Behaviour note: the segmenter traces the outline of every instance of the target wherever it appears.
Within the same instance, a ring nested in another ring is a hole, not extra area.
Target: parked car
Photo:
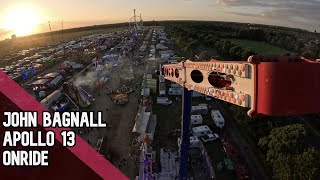
[[[211,133],[206,135],[202,137],[201,138],[201,139],[204,143],[217,140],[219,137],[219,135],[215,133]]]

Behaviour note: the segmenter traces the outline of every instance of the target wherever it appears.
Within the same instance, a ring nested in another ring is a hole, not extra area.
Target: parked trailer
[[[192,106],[191,112],[193,115],[206,114],[208,113],[208,107],[206,106]]]
[[[203,120],[202,116],[200,115],[191,115],[191,125],[197,125],[202,124]]]
[[[198,92],[194,91],[192,93],[192,97],[196,97],[194,98],[200,97],[204,97],[204,95]]]
[[[166,105],[168,105],[172,104],[172,101],[170,100],[166,97],[157,97],[157,104]]]
[[[212,134],[212,132],[210,128],[206,125],[201,125],[203,126],[193,127],[192,130],[192,134],[193,136],[197,136],[199,138],[209,134]]]
[[[172,88],[182,88],[180,84],[173,83],[169,86]]]
[[[225,124],[225,121],[219,110],[212,110],[211,113],[211,117],[213,120],[216,126],[220,128],[223,128]]]
[[[159,95],[162,96],[166,95],[166,88],[165,83],[159,83]]]
[[[165,79],[164,79],[163,75],[159,75],[159,83],[165,83]]]
[[[212,100],[211,99],[211,97],[206,95],[205,94],[205,99],[208,101]]]
[[[169,88],[168,93],[170,95],[182,95],[182,88]]]
[[[190,136],[190,143],[189,148],[195,147],[199,147],[200,142],[201,143],[200,139],[196,136]],[[181,138],[179,138],[177,139],[178,147],[180,147],[181,143]]]

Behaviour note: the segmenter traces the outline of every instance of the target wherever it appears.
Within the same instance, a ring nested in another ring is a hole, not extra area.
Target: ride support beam
[[[190,91],[186,88],[184,88],[183,93],[183,101],[182,112],[181,131],[181,136],[180,155],[180,163],[179,176],[179,180],[187,180],[188,174],[188,158],[189,154],[190,136],[190,127],[191,115],[192,91]]]
[[[302,57],[280,56],[250,56],[247,61],[222,61],[212,60],[209,62],[193,62],[188,60],[177,64],[171,64],[163,65],[161,69],[164,78],[171,81],[179,84],[189,90],[193,90],[214,98],[234,104],[249,109],[248,114],[251,118],[259,115],[278,116],[283,116],[303,114],[316,113],[320,113],[320,63],[317,61],[312,61]]]

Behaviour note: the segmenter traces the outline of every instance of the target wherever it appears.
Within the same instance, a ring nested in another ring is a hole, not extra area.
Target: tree
[[[314,53],[310,51],[306,51],[302,53],[302,56],[308,59],[316,59],[316,57],[315,53]]]
[[[214,47],[219,51],[217,52],[221,52],[223,44],[223,43],[224,42],[219,40],[215,42]]]
[[[285,153],[284,154],[288,153],[292,154],[300,152],[300,151],[303,147],[303,141],[306,135],[306,130],[304,126],[300,124],[294,124],[272,129],[269,136],[261,138],[259,141],[259,146],[260,146],[266,150],[267,149],[268,149],[267,154],[267,161],[268,161],[272,162],[277,155]]]
[[[242,50],[242,48],[238,46],[234,46],[230,48],[229,54],[232,58],[237,59],[237,58],[241,58]]]
[[[46,59],[45,57],[43,61],[45,65],[45,66],[50,67],[52,67],[53,66],[55,62],[54,61],[51,57],[46,57]]]
[[[290,56],[291,55],[290,52],[285,52],[281,55],[284,56]]]
[[[294,162],[295,160],[295,168],[294,168],[296,172],[293,173],[295,173],[299,176],[297,177],[303,177],[307,179],[313,179],[313,177],[317,175],[319,167],[320,158],[319,157],[319,152],[317,151],[313,148],[308,148],[308,149],[303,152],[303,153],[296,156],[295,157]]]
[[[199,57],[200,62],[201,60],[206,61],[210,60],[210,57],[207,51],[202,51],[199,56]]]
[[[307,134],[306,128],[301,124],[296,124],[292,125],[289,125],[277,128],[275,128],[271,131],[269,136],[261,138],[258,144],[263,150],[267,152],[267,157],[266,162],[271,166],[273,170],[273,174],[276,179],[290,180],[293,179],[313,179],[317,173],[319,168],[319,153],[311,148],[306,148],[303,142]]]
[[[246,49],[242,52],[241,57],[242,55],[242,59],[246,60],[249,56],[254,55],[254,52],[253,51],[249,49]]]
[[[224,55],[228,55],[229,53],[230,48],[234,45],[229,41],[224,41],[222,47],[221,53]]]

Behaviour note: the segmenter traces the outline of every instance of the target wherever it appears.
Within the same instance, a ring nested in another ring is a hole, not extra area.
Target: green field
[[[226,39],[226,38],[222,40],[230,41],[234,44],[239,46],[244,49],[250,49],[256,53],[260,55],[281,55],[287,52],[289,52],[285,50],[280,48],[266,43],[267,42],[249,40],[237,39]]]

